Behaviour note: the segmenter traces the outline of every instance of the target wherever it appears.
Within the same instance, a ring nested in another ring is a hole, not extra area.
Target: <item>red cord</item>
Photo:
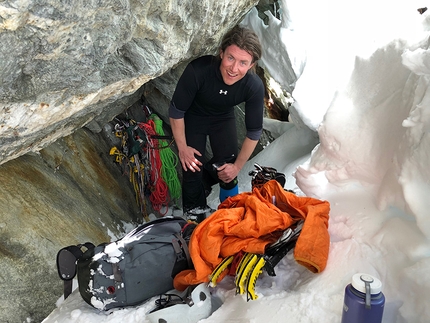
[[[162,162],[160,156],[158,146],[158,140],[152,138],[157,134],[155,130],[155,126],[154,121],[150,120],[146,123],[139,123],[139,127],[144,131],[147,137],[146,139],[148,143],[147,149],[147,153],[149,158],[150,168],[150,183],[152,184],[150,188],[151,193],[150,196],[150,200],[152,204],[154,210],[158,211],[161,215],[165,215],[168,210],[167,206],[170,199],[168,192],[168,187],[161,175]],[[161,213],[162,206],[166,206],[165,211]]]

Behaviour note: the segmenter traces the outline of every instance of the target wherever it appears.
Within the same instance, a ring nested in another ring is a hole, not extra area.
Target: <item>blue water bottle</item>
[[[385,304],[385,297],[381,291],[382,285],[380,280],[370,275],[362,273],[353,275],[351,283],[346,286],[345,291],[342,319],[341,323],[381,323]]]

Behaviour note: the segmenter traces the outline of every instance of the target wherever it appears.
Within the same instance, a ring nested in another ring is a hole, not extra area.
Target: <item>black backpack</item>
[[[57,267],[60,278],[64,281],[65,299],[71,291],[71,282],[77,272],[79,291],[83,299],[92,306],[101,310],[108,310],[112,308],[137,305],[154,296],[165,293],[173,288],[173,278],[181,271],[192,267],[187,244],[192,231],[185,236],[182,236],[187,223],[183,218],[166,216],[141,225],[122,238],[114,242],[95,246],[90,243],[62,248],[57,255]],[[191,227],[196,225],[190,223]]]

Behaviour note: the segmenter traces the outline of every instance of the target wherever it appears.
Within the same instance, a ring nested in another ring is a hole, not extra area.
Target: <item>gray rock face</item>
[[[0,3],[0,42],[2,46],[0,53],[0,164],[31,151],[37,151],[58,139],[69,134],[93,121],[103,125],[136,101],[136,92],[148,81],[160,75],[181,62],[215,50],[223,33],[237,23],[244,14],[258,2],[254,0],[233,1],[229,0],[213,1],[209,0],[159,1],[61,1],[46,0],[36,1],[23,1],[13,0]]]
[[[56,301],[62,294],[62,283],[56,271],[56,254],[63,247],[88,241],[98,244],[111,241],[113,235],[118,238],[124,231],[124,222],[131,223],[143,222],[134,198],[134,193],[127,177],[123,175],[109,154],[110,147],[101,135],[92,133],[87,130],[78,130],[72,135],[59,140],[38,153],[28,154],[0,166],[0,255],[1,266],[0,285],[3,295],[0,304],[0,322],[23,322],[30,318],[39,323],[53,308]]]

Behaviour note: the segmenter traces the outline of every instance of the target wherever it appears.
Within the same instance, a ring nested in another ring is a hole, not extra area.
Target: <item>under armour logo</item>
[[[227,95],[227,90],[223,91],[224,90],[220,90],[219,94],[222,94]]]

